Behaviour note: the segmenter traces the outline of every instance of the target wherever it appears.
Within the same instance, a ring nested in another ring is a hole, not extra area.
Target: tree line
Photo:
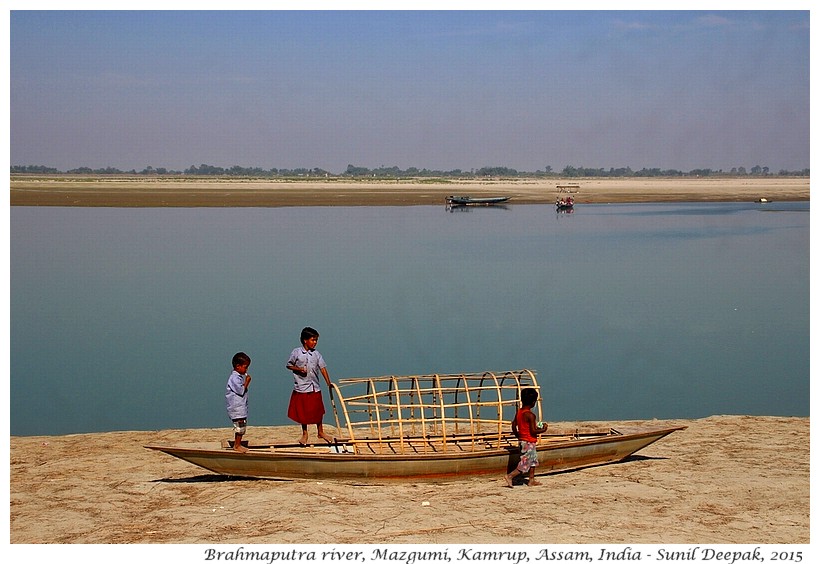
[[[227,168],[205,164],[191,166],[182,171],[149,166],[140,171],[133,169],[126,171],[111,167],[93,169],[89,167],[81,167],[64,171],[41,165],[11,165],[11,174],[126,175],[159,176],[209,176],[232,177],[275,177],[286,178],[301,177],[324,178],[387,178],[391,179],[408,178],[517,178],[550,177],[572,178],[581,177],[692,177],[727,176],[788,176],[809,177],[809,167],[798,171],[779,170],[775,175],[767,166],[755,165],[748,170],[744,167],[734,167],[727,171],[706,168],[683,171],[674,169],[646,168],[634,170],[629,167],[613,168],[595,168],[568,166],[559,171],[554,171],[551,165],[534,172],[518,171],[512,168],[500,166],[484,167],[467,171],[460,169],[446,171],[412,167],[401,170],[398,166],[370,168],[349,164],[344,172],[336,174],[317,167],[288,169],[234,166]]]

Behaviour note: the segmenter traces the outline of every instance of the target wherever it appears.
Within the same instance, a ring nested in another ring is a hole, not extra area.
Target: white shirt
[[[320,391],[320,382],[319,378],[322,368],[326,368],[325,362],[321,354],[316,350],[307,350],[302,346],[294,349],[289,358],[287,364],[307,369],[307,374],[305,375],[293,372],[294,380],[294,391],[301,393]]]

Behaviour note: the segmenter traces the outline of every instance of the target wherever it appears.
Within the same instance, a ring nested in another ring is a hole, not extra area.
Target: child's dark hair
[[[538,392],[533,388],[524,388],[521,393],[521,402],[523,406],[533,407],[537,401],[538,397]]]
[[[319,338],[319,334],[316,330],[311,327],[304,327],[301,332],[300,339],[302,343],[313,337]]]
[[[234,368],[240,365],[250,365],[251,361],[250,357],[246,353],[242,352],[237,352],[232,359],[232,365]]]

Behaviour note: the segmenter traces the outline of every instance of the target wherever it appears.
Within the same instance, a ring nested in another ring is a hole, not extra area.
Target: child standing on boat
[[[528,486],[541,485],[535,481],[535,469],[538,465],[538,461],[536,448],[537,444],[537,435],[546,432],[547,424],[539,427],[532,409],[538,400],[538,392],[533,388],[525,388],[521,393],[521,408],[517,412],[511,423],[513,433],[519,440],[521,453],[517,468],[505,476],[505,482],[508,487],[513,487],[513,479],[524,472],[529,474]]]
[[[325,362],[321,354],[315,348],[318,342],[319,334],[316,330],[310,327],[305,327],[302,331],[300,337],[302,345],[292,351],[285,367],[293,373],[294,381],[294,389],[291,395],[288,410],[288,417],[301,424],[302,434],[299,443],[303,446],[307,446],[308,436],[308,425],[313,424],[317,426],[318,437],[330,444],[333,439],[324,433],[322,419],[325,412],[318,375],[322,375],[326,384],[330,390],[331,383]]]
[[[252,377],[246,372],[251,362],[249,356],[243,352],[237,352],[232,359],[233,369],[227,381],[225,397],[227,413],[233,424],[235,436],[233,449],[242,452],[249,450],[240,443],[245,432],[248,413],[248,388]]]

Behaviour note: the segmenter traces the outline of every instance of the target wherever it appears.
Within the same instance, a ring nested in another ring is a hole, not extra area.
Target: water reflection
[[[454,204],[448,202],[445,206],[445,210],[450,213],[459,212],[471,212],[477,210],[492,209],[509,210],[509,206],[505,204],[479,205],[474,205]]]

